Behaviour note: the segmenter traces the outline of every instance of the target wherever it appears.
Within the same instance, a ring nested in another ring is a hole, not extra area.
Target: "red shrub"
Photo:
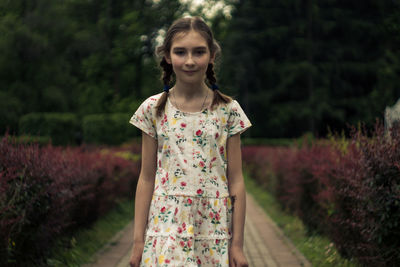
[[[309,146],[286,148],[257,147],[253,146],[243,148],[243,160],[250,170],[253,177],[279,200],[283,208],[300,217],[311,233],[315,231],[329,235],[343,256],[355,258],[365,266],[400,266],[400,140],[399,135],[400,129],[392,129],[391,138],[385,136],[383,125],[377,125],[371,139],[365,131],[354,131],[353,140],[344,153],[336,143],[329,144],[320,142]]]
[[[325,231],[326,225],[326,214],[332,213],[332,189],[329,182],[332,169],[337,165],[337,160],[336,151],[329,146],[314,145],[311,147],[304,147],[300,149],[296,147],[243,147],[243,158],[246,166],[256,166],[250,169],[253,177],[279,200],[283,208],[300,217],[304,220],[310,231]]]
[[[53,241],[59,236],[67,233],[78,227],[92,223],[96,218],[110,209],[118,198],[132,196],[138,175],[139,164],[110,154],[105,155],[97,151],[88,151],[82,148],[64,148],[48,146],[40,148],[36,145],[17,145],[8,141],[7,135],[0,142],[0,239],[0,257],[3,262],[15,262],[22,265],[28,263],[40,263],[50,250]]]
[[[336,190],[336,207],[337,211],[333,219],[339,227],[332,231],[332,238],[342,253],[355,257],[366,266],[398,266],[400,262],[400,170],[399,166],[400,160],[400,139],[396,137],[400,129],[393,129],[392,138],[386,137],[382,125],[377,124],[371,138],[366,137],[368,133],[359,131],[354,133],[353,142],[349,147],[349,152],[341,158],[341,167],[338,171]]]

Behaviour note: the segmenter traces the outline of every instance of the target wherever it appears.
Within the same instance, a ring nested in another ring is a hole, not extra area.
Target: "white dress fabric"
[[[199,112],[183,112],[174,107],[168,98],[164,113],[160,118],[156,116],[156,106],[161,93],[144,100],[129,122],[157,140],[158,144],[157,155],[157,168],[153,195],[150,207],[145,237],[145,245],[140,266],[229,266],[228,250],[231,238],[232,202],[228,189],[226,148],[227,138],[244,131],[252,125],[236,100],[219,106],[213,110],[207,108]]]

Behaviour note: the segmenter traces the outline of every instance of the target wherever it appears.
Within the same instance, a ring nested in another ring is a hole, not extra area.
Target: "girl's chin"
[[[204,82],[204,79],[200,78],[200,79],[197,77],[180,77],[182,78],[178,78],[177,81],[182,83],[191,84],[200,84]]]
[[[179,81],[180,83],[190,85],[200,85],[204,83],[204,80],[197,80],[199,79],[193,80],[183,79]]]

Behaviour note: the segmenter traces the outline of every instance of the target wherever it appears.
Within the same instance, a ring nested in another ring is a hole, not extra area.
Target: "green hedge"
[[[20,136],[8,136],[9,142],[13,142],[17,144],[23,144],[27,145],[32,144],[37,144],[40,146],[45,146],[49,144],[51,144],[51,138],[48,136],[38,136],[26,135],[22,135]]]
[[[131,114],[121,113],[114,113],[110,114],[98,114],[88,115],[83,118],[82,126],[83,130],[83,139],[85,143],[102,144],[118,145],[140,134],[139,130],[131,125],[129,121]]]
[[[21,114],[22,108],[22,104],[20,100],[13,96],[13,94],[8,92],[0,91],[0,134],[2,135],[8,130],[10,134],[16,133],[18,126],[18,119]]]
[[[244,145],[259,145],[278,146],[291,146],[296,143],[296,139],[280,138],[272,139],[274,138],[252,138],[246,137],[242,139],[241,142]]]
[[[297,138],[259,138],[243,137],[241,143],[244,145],[263,145],[276,147],[280,147],[301,146],[306,144],[306,145],[310,146],[315,139],[315,138],[312,133],[306,132],[308,133],[305,133],[301,136]]]
[[[77,140],[76,140],[80,130],[80,124],[78,118],[75,114],[71,113],[29,113],[21,117],[19,121],[19,129],[20,135],[24,135],[47,136],[51,138],[54,145],[61,145],[76,144]]]

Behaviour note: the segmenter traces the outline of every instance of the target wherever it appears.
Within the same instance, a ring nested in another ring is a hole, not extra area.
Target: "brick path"
[[[283,267],[312,266],[284,235],[280,229],[276,225],[265,213],[259,205],[255,201],[251,195],[247,194],[247,209],[245,229],[245,238],[244,251],[248,260],[250,267]],[[130,224],[120,232],[110,241],[108,245],[97,253],[95,262],[85,267],[128,267],[132,243],[133,231],[133,225]]]

